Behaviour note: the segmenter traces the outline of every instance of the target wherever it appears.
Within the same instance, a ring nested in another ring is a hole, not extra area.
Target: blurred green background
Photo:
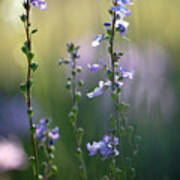
[[[125,87],[123,98],[131,104],[129,114],[129,121],[135,125],[137,133],[141,135],[143,139],[142,147],[136,164],[137,170],[137,180],[180,180],[180,174],[179,156],[180,148],[180,108],[180,60],[180,25],[179,20],[180,16],[180,0],[175,0],[171,1],[167,0],[135,0],[135,4],[132,8],[133,13],[128,19],[131,23],[127,37],[131,40],[128,41],[121,38],[117,38],[116,48],[120,48],[126,52],[123,62],[128,68],[134,68],[136,72],[136,79]],[[67,73],[67,69],[58,67],[58,61],[61,56],[67,56],[65,43],[73,41],[81,46],[81,59],[79,62],[85,69],[82,76],[86,83],[85,87],[82,91],[84,96],[81,102],[79,121],[79,125],[84,127],[85,131],[84,146],[84,151],[86,142],[101,138],[107,129],[109,113],[108,94],[93,100],[88,100],[85,95],[90,90],[92,90],[100,79],[104,78],[100,73],[92,74],[87,71],[86,63],[94,62],[101,58],[108,61],[108,57],[104,50],[106,45],[95,49],[90,45],[94,35],[103,32],[103,23],[108,20],[107,10],[109,6],[109,0],[47,0],[48,6],[47,10],[42,12],[37,8],[33,8],[32,19],[32,24],[34,28],[38,28],[39,32],[33,37],[33,49],[40,67],[34,77],[35,85],[33,91],[33,102],[36,109],[36,119],[38,120],[43,117],[52,117],[54,125],[59,125],[61,137],[57,143],[56,160],[59,170],[57,175],[51,179],[75,180],[79,180],[77,169],[77,164],[74,154],[73,138],[71,125],[68,120],[67,115],[71,108],[71,99],[68,92],[64,89]],[[28,124],[25,112],[25,104],[24,97],[19,92],[19,84],[24,81],[26,74],[26,60],[20,49],[25,39],[24,28],[20,21],[19,16],[23,13],[22,0],[0,0],[0,122],[0,137],[8,139],[12,136],[16,136],[23,146],[28,154],[31,150],[28,134]],[[86,161],[89,168],[88,172],[92,180],[99,180],[106,168],[106,165],[96,157],[90,158],[86,155]],[[0,180],[31,180],[31,170],[26,169],[9,171],[0,170]]]

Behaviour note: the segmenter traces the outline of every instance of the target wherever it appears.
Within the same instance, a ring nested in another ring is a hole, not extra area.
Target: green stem
[[[76,62],[75,58],[72,57],[73,61],[72,72],[72,91],[73,105],[74,107],[77,106],[76,91]],[[77,150],[79,147],[81,150],[81,145],[78,138],[77,133],[77,119],[75,119],[73,124],[74,138]],[[87,172],[84,159],[83,157],[83,153],[81,151],[80,160],[80,164],[81,164],[84,175],[81,175],[81,176],[83,180],[87,180],[88,179],[87,176]]]
[[[31,134],[31,138],[33,150],[34,161],[36,161],[33,164],[35,172],[34,173],[35,179],[37,180],[39,175],[38,163],[37,148],[36,142],[35,133],[33,129],[34,129],[34,125],[32,115],[28,115],[29,119]],[[28,58],[28,65],[27,82],[27,102],[28,112],[32,111],[31,102],[31,60],[32,59]],[[27,18],[26,25],[26,39],[27,37],[28,49],[30,53],[31,51],[31,42],[29,30],[30,20],[30,0],[27,0],[26,14]]]
[[[47,164],[48,163],[46,168],[45,171],[44,175],[43,180],[48,180],[50,173],[50,169],[51,163],[49,161],[50,158],[49,155],[50,148],[49,143],[49,134],[48,136],[49,132],[47,129],[46,134],[46,140],[47,138],[46,143],[46,149],[44,150],[46,155],[47,160]]]

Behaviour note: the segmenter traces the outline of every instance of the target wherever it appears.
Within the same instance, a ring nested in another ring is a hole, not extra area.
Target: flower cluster
[[[49,128],[50,122],[50,120],[48,119],[42,119],[39,124],[36,125],[35,132],[35,137],[38,143],[39,147],[43,150],[44,154],[44,156],[47,160],[48,161],[43,161],[45,160],[39,162],[44,168],[41,176],[40,174],[41,179],[46,179],[51,176],[55,174],[57,171],[57,167],[54,163],[55,154],[54,156],[55,148],[55,141],[60,138],[59,129],[60,128],[56,127],[52,129]]]
[[[79,59],[80,57],[80,55],[78,55],[78,51],[80,47],[79,46],[75,47],[74,44],[70,43],[68,43],[67,46],[68,53],[71,54],[71,57],[66,59],[62,57],[59,59],[59,66],[61,66],[63,64],[71,64],[69,65],[73,66],[75,62],[74,59]]]
[[[133,5],[133,2],[130,0],[115,0],[115,1],[109,11],[111,15],[112,15],[114,12],[116,16],[115,21],[115,25],[116,31],[120,33],[121,35],[125,35],[127,32],[129,24],[129,22],[125,21],[124,18],[130,15],[131,15],[131,11],[128,9],[126,5]],[[103,40],[108,39],[108,36],[104,35],[105,34],[102,34],[95,36],[95,40],[92,42],[92,46],[95,47],[99,46]],[[110,35],[112,33],[110,28],[109,27],[113,24],[110,22],[105,22],[104,25],[107,29],[107,31]],[[112,18],[111,16],[110,20]]]
[[[39,121],[41,122],[40,123],[36,125],[36,132],[35,134],[36,138],[39,142],[43,142],[48,141],[49,145],[54,145],[55,141],[55,140],[59,139],[60,135],[59,134],[59,129],[60,128],[56,127],[50,130],[48,127],[49,123],[49,120],[47,119],[43,119]]]
[[[121,88],[124,84],[123,80],[125,79],[129,79],[132,80],[134,76],[134,71],[128,72],[130,71],[125,71],[123,67],[121,66],[120,65],[119,70],[115,76],[115,82],[114,82],[116,87],[119,88]],[[112,82],[109,80],[105,81],[107,82],[101,81],[99,81],[99,83],[98,87],[95,88],[92,92],[88,93],[87,94],[88,98],[92,98],[102,95],[106,89],[109,89],[107,88],[112,87]],[[100,69],[101,69],[101,64],[93,64],[95,65],[91,65],[90,70],[92,71],[96,71]]]
[[[47,7],[47,2],[46,4],[45,0],[31,0],[31,4],[34,6],[39,6],[41,10],[45,10]]]
[[[108,135],[104,135],[103,139],[97,142],[95,141],[91,144],[92,143],[87,143],[87,148],[89,152],[89,155],[92,156],[96,155],[98,152],[99,150],[100,152],[103,156],[108,156],[112,154],[116,154],[114,155],[117,156],[119,155],[119,152],[116,147],[119,143],[119,139],[116,137],[112,137]]]

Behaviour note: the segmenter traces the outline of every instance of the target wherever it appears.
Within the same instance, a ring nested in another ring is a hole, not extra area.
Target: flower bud
[[[33,61],[32,61],[30,65],[33,71],[35,72],[38,68],[39,66],[37,62]]]
[[[82,67],[81,66],[77,66],[76,70],[77,68],[77,72],[82,72]]]

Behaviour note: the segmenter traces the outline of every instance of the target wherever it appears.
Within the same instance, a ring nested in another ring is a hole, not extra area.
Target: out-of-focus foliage
[[[180,114],[179,110],[180,86],[180,54],[179,50],[180,44],[180,25],[178,21],[180,14],[179,8],[180,4],[179,0],[170,1],[168,0],[136,0],[133,9],[133,13],[130,19],[131,25],[127,36],[131,41],[120,39],[116,46],[124,50],[126,55],[123,63],[130,62],[129,66],[133,66],[136,71],[136,79],[130,86],[128,93],[124,93],[124,98],[131,103],[130,107],[129,118],[143,138],[142,150],[137,161],[137,180],[177,180],[180,178],[179,167],[179,151],[180,125],[179,120]],[[33,102],[36,107],[36,120],[40,117],[52,117],[54,123],[60,127],[61,138],[57,143],[56,160],[60,170],[54,179],[69,179],[78,180],[78,176],[76,160],[74,156],[72,129],[67,116],[71,106],[71,100],[64,87],[65,83],[66,72],[59,71],[58,62],[60,56],[66,57],[66,53],[65,44],[71,40],[82,47],[80,63],[85,67],[88,62],[93,62],[100,58],[108,58],[101,47],[96,50],[90,46],[92,37],[98,33],[102,32],[101,28],[104,21],[109,19],[106,15],[106,11],[108,7],[108,0],[106,5],[99,0],[47,0],[48,6],[47,10],[42,13],[37,9],[33,9],[32,20],[34,27],[38,27],[39,33],[33,37],[33,50],[36,51],[36,57],[40,66],[39,70],[35,73],[35,85],[33,93],[34,100]],[[25,104],[23,96],[19,92],[19,84],[24,80],[26,72],[26,60],[20,49],[25,37],[24,29],[20,22],[19,17],[24,9],[21,6],[23,0],[0,0],[0,123],[0,136],[16,135],[22,140],[26,153],[31,150],[27,131],[28,125],[25,113]],[[85,80],[84,97],[81,102],[80,113],[80,125],[85,128],[84,149],[85,151],[85,143],[103,135],[107,126],[107,117],[109,104],[105,96],[99,98],[99,100],[88,100],[85,96],[86,92],[94,86],[99,78],[86,71],[82,73]],[[95,160],[99,157],[91,158],[85,157],[89,168],[89,174],[91,174],[91,179],[98,180],[102,173],[106,169],[106,164]],[[31,179],[31,171],[26,170],[24,171],[12,171],[4,173],[0,176],[0,180],[18,180]],[[70,169],[73,173],[68,173]],[[17,126],[18,122],[21,126]]]

